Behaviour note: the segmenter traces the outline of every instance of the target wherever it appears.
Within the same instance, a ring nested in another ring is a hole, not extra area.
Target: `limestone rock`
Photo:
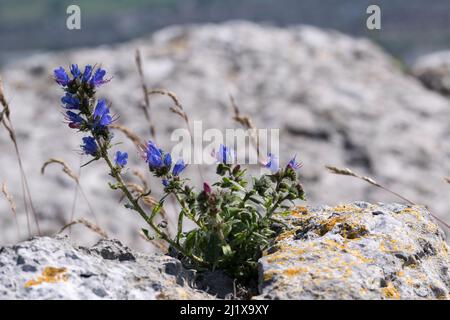
[[[291,227],[279,235],[276,244],[260,261],[260,287],[261,295],[256,299],[450,299],[450,266],[449,253],[443,232],[435,223],[427,210],[423,207],[392,204],[372,204],[361,202],[351,204],[334,207],[299,208],[285,220]]]
[[[424,85],[433,90],[441,93],[446,95],[450,95],[450,51],[441,51],[423,56],[418,58],[412,67],[412,73],[422,81]]]
[[[215,297],[190,287],[194,274],[190,271],[184,269],[179,261],[171,257],[160,255],[145,255],[132,251],[117,241],[103,240],[91,248],[75,247],[65,238],[40,237],[11,246],[0,248],[0,299],[147,299],[210,299]]]

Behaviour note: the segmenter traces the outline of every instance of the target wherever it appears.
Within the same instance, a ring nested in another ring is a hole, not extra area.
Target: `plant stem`
[[[138,212],[141,216],[158,235],[159,236],[177,250],[185,256],[189,258],[193,261],[200,265],[206,265],[206,263],[200,258],[192,254],[186,253],[184,249],[176,242],[169,238],[170,237],[160,230],[148,216],[139,204],[137,200],[133,196],[126,186],[122,178],[120,173],[117,169],[112,163],[108,156],[107,149],[105,144],[101,144],[98,138],[95,139],[100,147],[101,157],[104,159],[111,171],[111,175],[115,178],[118,183],[120,188],[132,205],[134,210]]]

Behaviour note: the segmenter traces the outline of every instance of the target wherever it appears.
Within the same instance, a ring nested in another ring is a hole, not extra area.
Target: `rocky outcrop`
[[[363,201],[335,207],[297,208],[287,217],[280,217],[286,225],[272,246],[260,260],[259,294],[252,299],[450,299],[450,258],[444,235],[424,207],[390,204],[370,204]],[[42,237],[20,243],[14,246],[0,248],[0,299],[213,299],[217,297],[232,298],[236,295],[236,283],[221,272],[199,274],[184,268],[178,260],[168,256],[136,253],[114,240],[103,240],[90,249],[71,245],[67,238],[56,238]]]
[[[449,137],[450,102],[446,98],[423,87],[417,79],[404,73],[394,60],[373,43],[365,39],[356,39],[334,31],[302,26],[283,29],[243,22],[175,27],[162,30],[150,37],[119,45],[36,55],[4,68],[2,74],[7,99],[11,102],[12,118],[18,133],[18,140],[43,234],[54,234],[68,221],[74,196],[74,182],[50,166],[43,177],[40,173],[41,164],[50,157],[64,158],[74,170],[88,159],[81,160],[76,150],[81,142],[81,135],[75,133],[63,122],[59,102],[61,91],[52,81],[51,72],[58,65],[100,63],[114,79],[98,91],[111,102],[113,112],[120,114],[119,122],[129,127],[145,139],[150,138],[148,127],[140,108],[143,98],[134,60],[134,49],[140,47],[148,87],[165,88],[177,94],[191,120],[203,120],[203,128],[235,128],[228,96],[233,93],[243,114],[249,114],[258,128],[280,128],[281,161],[286,162],[295,152],[304,164],[301,173],[310,204],[349,202],[359,200],[393,202],[392,196],[361,182],[328,174],[323,165],[345,166],[363,174],[368,174],[418,203],[428,204],[435,214],[444,218],[448,211],[450,190],[441,178],[450,174]],[[150,246],[139,235],[141,220],[117,203],[121,196],[107,188],[109,176],[103,164],[95,163],[81,170],[81,183],[96,215],[94,219],[83,197],[78,198],[75,217],[86,217],[134,249],[149,250]],[[185,127],[183,121],[168,110],[172,103],[165,97],[151,97],[151,110],[157,131],[157,142],[166,150],[175,144],[169,141],[172,129]],[[21,182],[13,149],[6,133],[0,130],[0,178],[6,181],[17,202],[19,212],[25,212],[21,199]],[[1,228],[0,243],[13,243],[17,241],[15,226],[6,201],[0,197]],[[119,147],[130,154],[129,167],[146,169],[134,146],[120,133],[116,133],[117,140],[125,142]],[[91,246],[95,240],[80,226],[75,226],[71,232],[75,240]],[[199,187],[203,184],[194,165],[185,172]],[[214,167],[203,166],[203,177],[211,183]],[[21,239],[27,235],[25,215],[20,213]],[[150,182],[154,196],[158,194],[159,182]],[[131,181],[135,179],[129,170],[125,179]]]
[[[44,237],[22,242],[13,246],[0,248],[0,299],[142,299],[146,300],[159,299],[212,299],[211,295],[194,289],[190,286],[193,280],[194,273],[184,269],[178,260],[164,255],[145,255],[132,251],[117,241],[103,240],[91,248],[77,247],[72,245],[67,238],[59,237],[55,238]]]
[[[291,227],[279,235],[276,244],[260,261],[260,299],[450,299],[450,262],[448,249],[443,232],[435,223],[426,209],[422,207],[391,204],[380,204],[374,205],[363,202],[358,202],[334,207],[298,208],[286,220]]]
[[[412,67],[412,73],[422,81],[425,86],[429,88],[445,95],[450,95],[450,51],[440,51],[420,57],[416,60]]]

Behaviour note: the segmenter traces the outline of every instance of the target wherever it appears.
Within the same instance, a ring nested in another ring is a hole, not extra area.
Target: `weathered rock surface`
[[[260,299],[450,299],[450,264],[448,247],[443,233],[433,220],[427,210],[422,207],[391,204],[382,204],[374,205],[363,202],[356,202],[349,205],[342,205],[335,207],[299,208],[286,220],[292,228],[279,235],[276,246],[260,260]]]
[[[193,273],[184,269],[179,261],[171,257],[160,255],[146,255],[131,251],[116,240],[103,240],[91,248],[75,247],[66,238],[60,237],[56,238],[42,237],[23,242],[13,246],[0,248],[0,299],[152,299],[212,299],[211,295],[194,289],[189,286],[193,278]]]
[[[50,157],[64,158],[75,171],[81,162],[77,150],[82,138],[63,123],[60,105],[61,91],[51,79],[52,70],[58,65],[100,63],[114,79],[98,91],[112,103],[112,111],[120,114],[119,122],[131,128],[145,139],[149,138],[148,128],[139,106],[143,99],[134,59],[134,48],[141,48],[146,79],[150,88],[165,88],[176,93],[192,121],[202,119],[204,128],[234,128],[228,94],[233,93],[244,114],[250,115],[258,128],[280,128],[281,161],[285,163],[296,151],[304,166],[301,172],[310,204],[349,202],[359,200],[393,202],[391,196],[365,183],[327,173],[323,165],[347,166],[361,173],[370,175],[416,202],[427,204],[435,214],[448,218],[449,189],[441,177],[450,175],[450,101],[441,95],[424,88],[417,79],[404,73],[393,59],[368,40],[353,38],[334,31],[301,26],[284,29],[241,22],[169,28],[156,33],[151,37],[119,45],[52,53],[43,53],[4,68],[2,74],[7,99],[11,102],[12,113],[24,164],[44,234],[53,234],[69,220],[74,191],[73,181],[62,174],[59,168],[49,166],[44,177],[40,173],[41,164]],[[150,246],[135,232],[142,227],[142,220],[118,204],[119,194],[110,190],[107,185],[109,175],[100,161],[82,169],[81,183],[93,207],[99,225],[110,234],[136,249],[147,250]],[[16,200],[19,212],[25,212],[21,199],[21,183],[13,148],[5,131],[0,130],[0,179],[6,181]],[[171,103],[166,97],[153,97],[151,101],[153,118],[157,128],[157,141],[166,150],[175,144],[169,140],[173,128],[184,128],[184,123],[167,110]],[[7,202],[0,197],[0,217],[1,221],[0,243],[15,243],[18,239]],[[132,145],[121,133],[116,137],[125,143],[119,147],[130,153],[129,167],[145,170],[145,166]],[[95,242],[82,226],[75,226],[72,233],[75,240],[91,245]],[[83,198],[79,197],[75,218],[82,216],[95,222]],[[185,173],[202,187],[196,168],[191,165]],[[22,240],[27,235],[25,214],[19,214]],[[214,169],[204,166],[204,176],[209,182]],[[153,194],[157,195],[160,184],[152,183]],[[129,169],[127,180],[135,180]]]
[[[442,230],[437,226],[427,210],[422,207],[393,204],[369,204],[362,201],[346,205],[311,208],[297,207],[290,216],[282,218],[289,226],[278,237],[274,245],[260,260],[259,294],[252,299],[450,299],[450,263],[448,247]],[[186,270],[177,259],[163,255],[141,254],[129,249],[116,240],[103,240],[91,248],[73,246],[65,237],[41,237],[0,249],[0,299],[215,299],[215,293],[230,299],[236,290],[232,280],[220,272],[205,274],[199,277],[194,271]]]
[[[420,57],[416,60],[412,67],[412,73],[422,81],[425,86],[431,89],[439,92],[446,95],[450,95],[450,51],[440,51]]]

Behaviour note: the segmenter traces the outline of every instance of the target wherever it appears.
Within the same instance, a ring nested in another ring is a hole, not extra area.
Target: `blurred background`
[[[127,126],[144,139],[149,139],[148,126],[140,108],[144,100],[135,61],[135,50],[140,49],[145,81],[149,88],[164,88],[176,93],[192,121],[201,119],[205,128],[225,129],[239,127],[232,119],[229,94],[234,96],[243,114],[249,115],[258,128],[280,128],[280,150],[282,162],[296,153],[304,164],[301,173],[310,205],[334,205],[351,201],[398,202],[402,200],[357,180],[328,174],[324,165],[347,167],[369,176],[415,202],[429,206],[433,213],[450,222],[449,202],[450,186],[443,178],[450,175],[450,52],[450,0],[398,0],[374,1],[358,0],[97,0],[68,1],[62,0],[0,0],[0,70],[31,192],[43,234],[53,234],[73,218],[86,218],[102,227],[108,234],[135,248],[152,250],[139,234],[143,222],[121,206],[120,195],[108,189],[106,169],[100,162],[79,170],[79,165],[89,160],[78,153],[82,135],[70,130],[62,119],[60,104],[61,92],[52,79],[53,71],[57,66],[101,64],[114,79],[98,91],[111,102],[113,111],[120,115],[119,123]],[[21,179],[13,146],[4,128],[0,126],[0,182],[5,182],[16,204],[19,229],[17,233],[9,203],[2,194],[0,198],[0,244],[12,243],[38,233],[34,223],[27,223],[25,205],[22,200]],[[151,97],[151,112],[157,135],[157,142],[165,149],[171,149],[170,134],[177,128],[184,127],[183,122],[167,110],[172,103],[163,97]],[[41,165],[50,157],[63,158],[80,176],[85,198],[70,179],[54,165],[41,175]],[[130,169],[127,173],[127,180],[138,182],[130,170],[137,168],[145,169],[136,149],[121,133],[116,133],[123,150],[130,152]],[[381,7],[381,30],[368,30],[366,8],[373,3]],[[66,9],[71,3],[81,7],[81,30],[68,30]],[[97,236],[80,227],[74,227],[71,234],[75,241],[82,243],[95,241]],[[191,166],[187,174],[197,186],[202,185],[197,169]],[[147,174],[155,197],[161,192],[161,186]],[[204,167],[204,180],[213,181],[214,168]],[[168,203],[168,210],[174,212],[174,204]]]
[[[2,60],[33,50],[54,50],[119,42],[146,35],[150,32],[175,24],[218,22],[236,19],[243,19],[258,22],[264,22],[279,26],[286,26],[300,23],[335,29],[352,35],[369,37],[380,44],[396,57],[410,61],[419,54],[447,47],[450,43],[450,2],[446,0],[435,0],[431,3],[425,0],[387,0],[383,1],[365,0],[216,0],[85,0],[78,1],[59,0],[0,0],[0,41],[2,49]],[[364,27],[366,18],[365,11],[370,4],[376,4],[382,6],[383,27],[381,32],[371,32]],[[66,16],[65,11],[70,4],[78,4],[82,9],[82,32],[71,32],[64,28]]]

